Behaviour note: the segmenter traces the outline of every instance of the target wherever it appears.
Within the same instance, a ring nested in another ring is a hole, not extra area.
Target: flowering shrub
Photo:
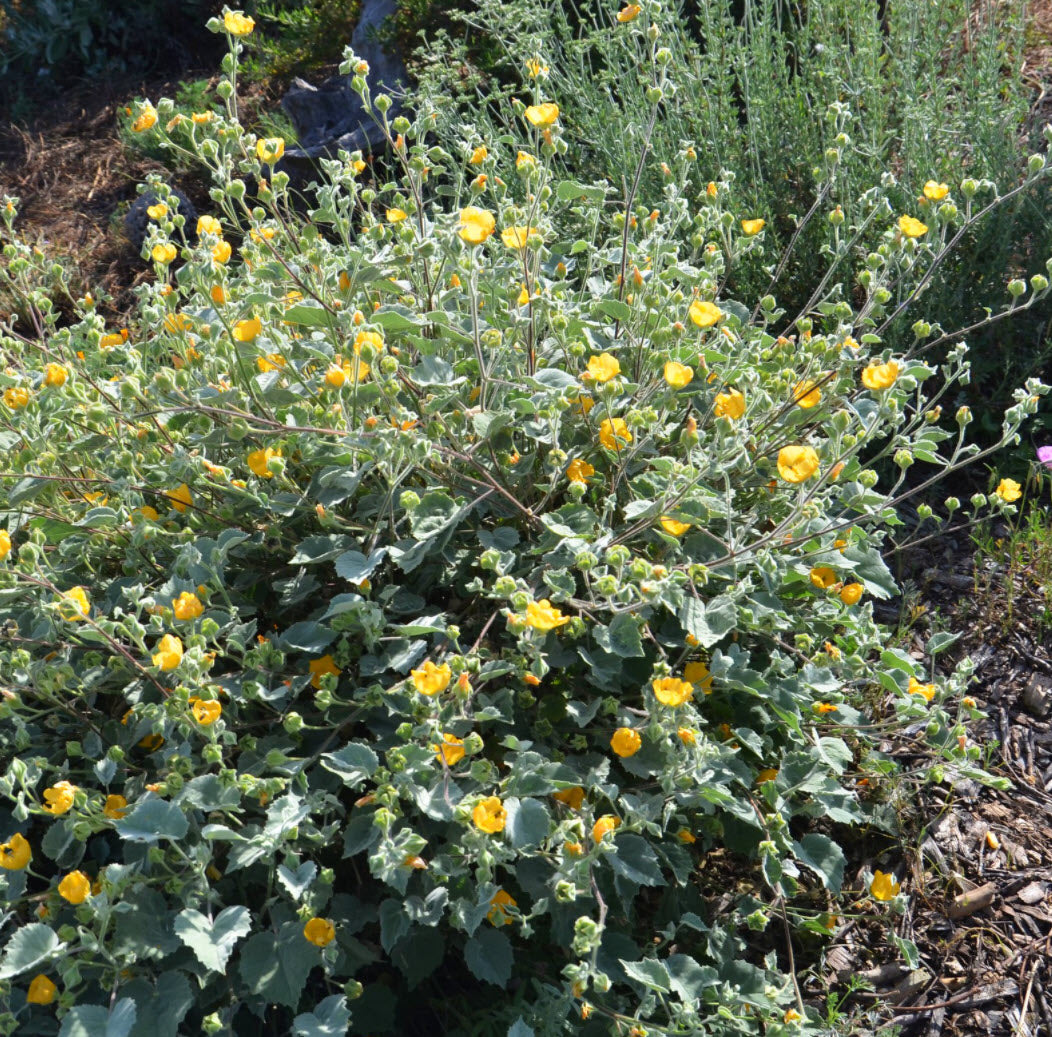
[[[238,125],[234,83],[245,22],[226,16],[225,113],[169,134],[170,101],[159,100],[139,130],[192,153],[212,172],[214,211],[199,218],[193,246],[163,188],[143,249],[157,278],[138,289],[138,324],[107,329],[88,298],[64,327],[34,286],[40,262],[15,233],[16,199],[6,199],[3,279],[25,293],[41,331],[4,330],[0,587],[3,791],[0,866],[9,916],[0,973],[10,1007],[0,1024],[74,1033],[292,1032],[566,1033],[751,1033],[818,1032],[822,1015],[803,1001],[781,931],[827,933],[846,867],[836,828],[879,819],[858,792],[890,769],[868,740],[862,693],[878,688],[886,723],[921,723],[948,774],[983,776],[960,722],[967,670],[938,681],[885,641],[871,605],[897,591],[879,551],[900,499],[987,453],[966,443],[967,410],[954,437],[932,422],[939,398],[968,375],[965,344],[917,319],[913,348],[892,354],[879,330],[935,277],[950,240],[980,218],[967,182],[906,230],[878,186],[859,200],[866,224],[885,228],[855,284],[837,285],[835,258],[851,250],[855,227],[830,219],[830,283],[807,314],[787,317],[774,295],[737,300],[723,290],[728,267],[764,246],[763,216],[736,211],[733,179],[719,174],[698,194],[672,180],[659,197],[616,202],[611,186],[565,178],[558,83],[539,81],[511,139],[433,138],[431,106],[389,124],[354,54],[344,63],[388,134],[397,175],[367,187],[362,155],[327,160],[308,219],[291,212],[276,139],[256,140]],[[1011,441],[1046,389],[1033,380],[1004,417],[1001,442]],[[713,869],[716,850],[754,880],[753,891],[736,899]],[[1012,293],[1009,308],[1029,306],[1049,290],[1039,277]],[[940,337],[954,343],[938,369],[920,357]],[[659,50],[649,66],[657,91],[670,87]],[[899,883],[876,875],[873,896],[892,899]],[[920,462],[932,475],[905,488],[908,469]],[[1003,493],[972,506],[1012,509]],[[642,152],[638,163],[688,160]]]

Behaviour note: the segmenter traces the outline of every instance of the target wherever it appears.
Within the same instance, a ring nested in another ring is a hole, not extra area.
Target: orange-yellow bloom
[[[619,361],[609,353],[605,352],[599,355],[593,355],[589,360],[584,378],[600,383],[608,382],[619,374],[621,370]]]
[[[872,391],[880,391],[891,387],[897,379],[899,372],[899,365],[893,360],[883,364],[870,364],[862,372],[861,379],[864,386]]]
[[[428,659],[424,663],[422,667],[412,670],[410,675],[415,688],[421,695],[432,696],[446,689],[451,681],[451,667],[447,664],[436,665],[432,660]]]
[[[173,602],[173,611],[176,619],[184,621],[190,621],[200,617],[203,613],[204,606],[195,593],[183,591]]]
[[[870,894],[879,901],[889,901],[899,894],[901,886],[900,882],[896,881],[892,873],[887,873],[877,870],[870,885]]]
[[[840,599],[844,605],[852,606],[858,603],[862,596],[864,590],[863,585],[857,582],[852,582],[844,586],[840,592]]]
[[[495,217],[491,211],[472,206],[467,206],[461,210],[458,234],[460,238],[469,244],[474,245],[481,244],[495,232]]]
[[[641,12],[641,6],[638,4],[628,4],[617,13],[616,17],[618,22],[623,23],[627,23],[633,21]]]
[[[443,743],[432,747],[439,759],[443,760],[447,766],[451,767],[457,764],[465,755],[466,750],[462,739],[450,733],[442,733]]]
[[[165,671],[175,670],[180,664],[184,653],[183,644],[179,638],[170,634],[165,634],[157,645],[157,652],[151,657],[154,665]]]
[[[59,894],[70,903],[76,905],[83,903],[91,892],[90,882],[85,874],[79,870],[75,870],[64,877],[57,886]]]
[[[115,794],[109,794],[106,798],[103,808],[103,813],[105,817],[115,820],[122,818],[126,812],[127,804],[127,800],[123,795]]]
[[[213,724],[220,718],[222,711],[221,702],[214,700],[205,700],[195,697],[188,700],[195,720],[199,725],[207,727]]]
[[[239,11],[227,11],[224,15],[224,27],[229,34],[236,36],[241,36],[249,34],[253,31],[255,23],[253,18],[245,15]]]
[[[695,300],[691,305],[689,311],[690,318],[694,324],[702,329],[717,324],[724,314],[714,303],[703,300]]]
[[[642,745],[641,735],[633,729],[625,727],[616,729],[611,739],[611,747],[616,754],[624,758],[630,757],[639,751]]]
[[[743,231],[746,236],[753,236],[760,232],[765,227],[765,220],[761,219],[749,219],[745,220],[741,220],[741,226]]]
[[[57,991],[55,983],[43,974],[37,974],[31,982],[28,989],[26,999],[27,1003],[45,1006],[51,1003],[55,998]]]
[[[73,785],[67,780],[61,780],[43,792],[43,798],[46,802],[41,806],[44,810],[55,816],[63,815],[72,808],[77,787]]]
[[[595,823],[592,830],[592,836],[594,841],[598,843],[602,840],[605,835],[616,830],[621,824],[621,819],[613,815],[602,815]]]
[[[916,218],[906,215],[899,217],[898,226],[903,235],[910,238],[916,238],[925,235],[928,231],[928,226]]]
[[[21,833],[15,833],[6,843],[0,843],[0,868],[7,870],[19,870],[27,866],[32,858],[32,854],[30,844]]]
[[[531,105],[525,109],[524,116],[531,124],[537,127],[546,127],[555,123],[560,115],[558,104],[547,102],[537,105]]]
[[[949,189],[947,184],[929,180],[924,184],[923,191],[924,197],[932,201],[938,201],[943,199],[948,193]]]
[[[793,390],[793,398],[795,403],[803,409],[810,409],[817,405],[821,399],[821,390],[816,382],[807,380],[797,383]]]
[[[633,436],[626,423],[621,417],[611,419],[604,419],[601,423],[599,429],[599,438],[600,444],[608,449],[620,452],[625,446],[633,441]]]
[[[512,918],[506,909],[517,907],[517,901],[503,889],[498,889],[489,902],[491,906],[486,918],[493,926],[512,924]]]
[[[474,824],[482,831],[488,834],[496,834],[504,829],[507,817],[507,812],[499,798],[494,795],[483,799],[475,806],[472,816]]]
[[[818,455],[812,447],[804,445],[791,445],[782,448],[779,452],[777,463],[778,471],[781,478],[790,483],[799,483],[811,478],[817,473],[819,466]]]
[[[664,366],[663,375],[665,382],[674,388],[683,388],[691,382],[695,373],[692,368],[674,361],[668,361]]]
[[[694,685],[699,685],[705,695],[711,694],[713,678],[706,664],[701,661],[693,661],[686,664],[684,668],[684,679]]]
[[[595,474],[595,468],[583,459],[577,458],[570,462],[566,470],[566,475],[571,482],[576,482],[585,483],[589,477]]]
[[[331,674],[338,677],[342,673],[342,669],[337,666],[331,654],[327,654],[315,660],[310,660],[308,664],[309,671],[311,674],[311,684],[316,689],[321,689],[321,680],[323,676]]]
[[[746,402],[743,393],[737,390],[731,390],[727,393],[717,394],[715,401],[714,412],[717,417],[725,417],[731,420],[738,420],[745,414]]]
[[[335,937],[335,928],[332,921],[314,916],[306,922],[303,929],[303,934],[306,940],[318,947],[323,948],[333,941]]]
[[[652,683],[652,689],[656,699],[664,705],[672,707],[679,707],[691,699],[693,695],[693,686],[691,682],[673,677],[655,679]]]
[[[526,624],[533,629],[546,632],[556,629],[564,625],[570,621],[570,617],[564,616],[558,608],[552,606],[549,599],[543,599],[539,601],[528,603],[526,611]]]

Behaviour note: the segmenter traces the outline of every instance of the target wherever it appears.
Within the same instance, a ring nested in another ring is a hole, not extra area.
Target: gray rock
[[[1022,702],[1025,709],[1034,716],[1041,718],[1048,716],[1052,708],[1052,680],[1040,673],[1032,673],[1022,693]]]
[[[340,150],[369,152],[382,149],[385,145],[383,133],[364,109],[361,100],[351,88],[351,75],[337,75],[316,87],[297,77],[281,102],[296,131],[299,145],[287,148],[277,168],[288,173],[294,182],[303,182],[305,176],[314,170],[318,158],[334,156]],[[388,119],[395,118],[400,109],[399,98],[408,76],[401,56],[385,52],[376,40],[376,32],[397,10],[397,0],[365,0],[359,21],[350,40],[353,51],[370,65],[369,83],[372,96],[386,92],[394,101],[388,112]]]
[[[156,204],[159,200],[156,194],[148,191],[138,197],[124,216],[123,223],[124,232],[137,254],[141,252],[151,220],[147,212],[148,207]],[[184,229],[187,239],[191,241],[196,238],[197,213],[189,198],[179,188],[171,188],[171,195],[178,200],[178,213],[186,218]]]

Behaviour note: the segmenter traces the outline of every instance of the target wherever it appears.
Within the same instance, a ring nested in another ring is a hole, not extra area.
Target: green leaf
[[[355,550],[346,551],[337,558],[334,564],[337,574],[348,581],[357,584],[371,575],[383,560],[386,555],[386,549],[382,548],[371,552],[368,558],[360,552]]]
[[[707,988],[717,985],[720,980],[717,971],[710,966],[700,966],[694,958],[684,954],[669,955],[666,963],[669,973],[672,990],[688,1003],[700,999]]]
[[[664,963],[655,959],[644,959],[637,962],[620,961],[627,976],[631,979],[644,985],[645,987],[665,993],[671,992],[671,981],[668,970]]]
[[[951,645],[958,641],[962,635],[960,633],[954,634],[947,632],[940,632],[933,635],[926,644],[926,651],[928,655],[933,656],[943,651]]]
[[[556,368],[542,368],[528,381],[543,389],[559,391],[572,388],[579,388],[579,382],[574,375]]]
[[[186,908],[175,917],[174,927],[176,934],[185,945],[190,948],[203,966],[214,972],[225,973],[227,963],[236,943],[251,930],[251,920],[248,908],[239,905],[226,908],[211,921],[204,915],[194,909]]]
[[[313,946],[304,939],[302,922],[290,922],[283,925],[277,936],[271,932],[260,933],[250,938],[241,950],[239,969],[242,978],[254,994],[258,995],[268,1003],[278,1003],[294,1009],[297,1005],[308,975],[318,958]]]
[[[52,927],[39,923],[32,923],[19,928],[7,941],[3,958],[0,962],[0,980],[9,979],[37,966],[49,958],[60,946],[59,940]]]
[[[342,778],[346,785],[352,788],[371,777],[379,765],[378,757],[368,746],[358,743],[350,743],[336,752],[323,754],[320,760],[322,766],[326,769]]]
[[[312,327],[328,327],[332,322],[332,318],[323,307],[312,304],[300,303],[285,310],[282,316],[285,321],[291,324]]]
[[[292,625],[280,636],[285,647],[292,650],[297,650],[313,654],[321,652],[336,639],[336,633],[327,627],[313,621],[304,621]]]
[[[280,882],[294,899],[301,899],[314,880],[317,874],[317,866],[314,861],[305,861],[294,872],[284,865],[279,865],[277,869],[277,875]]]
[[[510,977],[513,963],[513,954],[510,942],[504,934],[492,928],[484,928],[467,941],[464,950],[465,960],[471,972],[477,979],[494,984],[500,987],[505,987]]]
[[[380,927],[380,939],[383,949],[389,954],[394,946],[409,931],[411,923],[404,910],[402,902],[393,898],[388,898],[381,903],[379,909]]]
[[[631,613],[619,613],[607,627],[598,624],[592,629],[596,641],[604,651],[621,658],[642,657],[644,653],[638,622]]]
[[[121,986],[121,992],[134,1000],[138,1008],[136,1022],[130,1037],[177,1037],[180,1023],[195,1001],[188,981],[182,972],[168,970],[159,976],[155,987],[145,979],[137,979]]]
[[[344,995],[334,994],[326,998],[316,1006],[312,1012],[297,1015],[293,1021],[293,1037],[345,1037],[351,1018],[351,1013],[347,1007]]]
[[[616,853],[610,855],[605,858],[615,873],[639,885],[656,886],[665,885],[665,880],[657,863],[650,845],[640,835],[626,834],[616,839]]]
[[[423,356],[421,361],[410,373],[411,379],[420,386],[440,386],[445,387],[457,385],[465,381],[463,376],[456,376],[454,369],[447,361],[435,356]]]
[[[595,308],[598,312],[622,322],[628,321],[632,314],[632,310],[630,306],[623,302],[615,299],[607,299],[598,303]]]
[[[378,325],[386,331],[395,332],[409,332],[414,330],[422,324],[421,320],[413,315],[406,309],[399,310],[391,309],[379,311],[370,315],[370,322]]]
[[[184,803],[203,810],[210,811],[236,808],[241,802],[241,792],[237,785],[224,784],[216,774],[206,774],[193,779],[186,784],[175,801],[180,804]]]
[[[461,509],[456,501],[444,492],[436,491],[426,494],[411,514],[412,533],[415,539],[422,541],[438,535],[457,520]]]
[[[817,833],[809,833],[793,843],[794,854],[798,860],[817,874],[825,887],[835,893],[839,891],[842,884],[846,862],[843,851],[832,839]]]
[[[507,1037],[535,1037],[535,1032],[532,1027],[528,1026],[521,1016],[512,1025],[508,1031]]]
[[[111,1012],[104,1007],[92,1005],[74,1006],[64,1018],[58,1037],[128,1037],[135,1022],[137,1011],[135,1001],[126,997],[118,1001]]]
[[[706,648],[712,647],[737,625],[737,608],[731,599],[720,596],[706,603],[692,597],[687,597],[680,608],[678,617],[688,633],[697,639],[701,647]]]
[[[115,829],[122,838],[132,842],[154,843],[163,838],[175,841],[186,837],[189,827],[189,823],[183,811],[173,803],[158,799],[149,799],[135,807],[126,817],[116,822]]]
[[[316,564],[336,557],[352,543],[352,539],[343,535],[332,534],[311,536],[307,538],[296,547],[294,554],[289,560],[289,564],[298,565]]]
[[[587,185],[574,181],[568,180],[559,182],[556,188],[556,193],[559,200],[564,202],[573,201],[586,201],[594,203],[600,203],[604,201],[608,187],[601,185]]]
[[[506,831],[513,847],[518,848],[537,845],[543,842],[547,837],[551,828],[551,819],[547,808],[538,800],[530,798],[519,799],[506,799],[505,806],[507,810]]]

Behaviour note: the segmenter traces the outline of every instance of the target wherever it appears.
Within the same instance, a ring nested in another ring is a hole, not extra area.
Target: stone
[[[137,253],[141,254],[151,219],[146,210],[160,200],[153,192],[147,191],[140,195],[131,205],[123,219],[123,227],[125,235]],[[196,224],[198,216],[194,207],[189,198],[180,189],[172,187],[170,191],[172,196],[178,200],[178,213],[184,216],[186,221],[183,229],[188,241],[196,240]]]
[[[298,140],[297,146],[287,148],[276,168],[289,174],[293,185],[302,185],[316,169],[318,158],[335,156],[339,150],[369,152],[383,149],[387,145],[382,132],[351,87],[352,75],[337,75],[315,86],[297,77],[282,101],[282,106],[295,128]],[[387,114],[389,120],[395,119],[400,109],[399,99],[408,76],[401,56],[386,52],[377,41],[376,34],[385,21],[397,12],[397,0],[365,0],[359,21],[350,41],[354,53],[370,65],[369,84],[372,98],[383,92],[391,97],[393,102]]]
[[[1041,718],[1048,716],[1052,708],[1052,680],[1040,673],[1033,673],[1029,678],[1022,694],[1022,702],[1024,707],[1031,715]]]

